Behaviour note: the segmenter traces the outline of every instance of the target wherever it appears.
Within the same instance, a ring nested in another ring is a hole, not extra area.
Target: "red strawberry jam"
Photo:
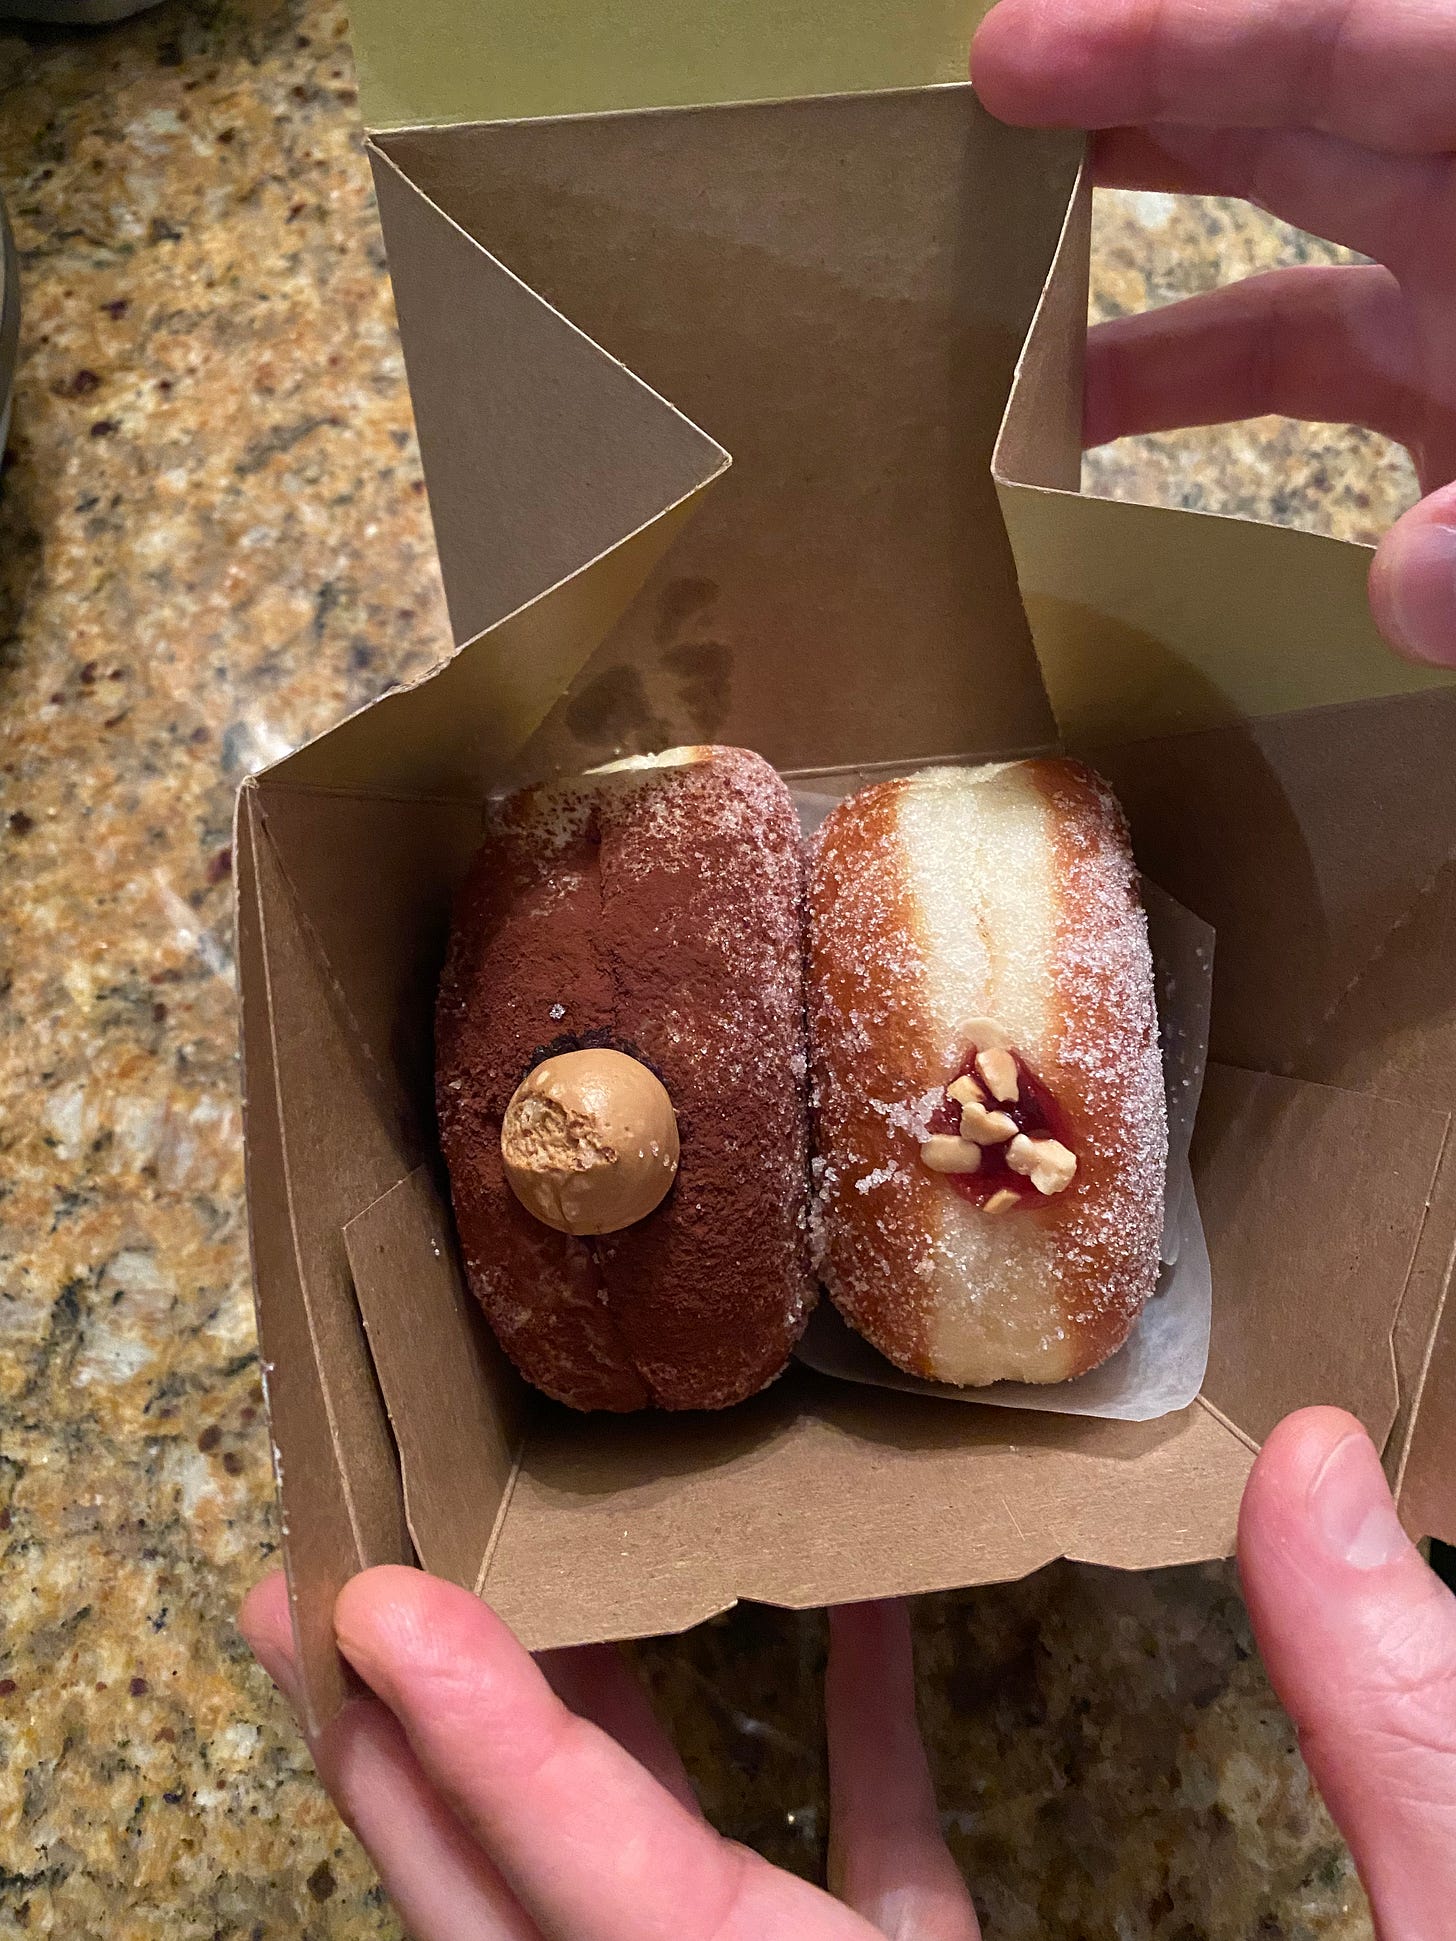
[[[1018,1076],[1018,1099],[1006,1103],[993,1098],[976,1071],[975,1062],[979,1048],[971,1046],[944,1091],[927,1127],[929,1134],[959,1135],[962,1107],[949,1096],[948,1085],[963,1076],[974,1077],[986,1093],[986,1109],[1003,1113],[1012,1120],[1018,1131],[1032,1137],[1052,1137],[1073,1148],[1067,1120],[1050,1091],[1017,1052],[1012,1052]],[[1029,1177],[1013,1171],[1006,1160],[1009,1141],[983,1147],[978,1171],[941,1175],[949,1186],[973,1204],[984,1205],[996,1192],[1010,1190],[1025,1202],[1043,1199]]]

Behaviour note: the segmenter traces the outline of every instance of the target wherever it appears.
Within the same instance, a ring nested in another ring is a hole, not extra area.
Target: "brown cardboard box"
[[[1225,1554],[1253,1448],[1283,1410],[1316,1399],[1355,1409],[1384,1448],[1411,1528],[1456,1536],[1440,1468],[1456,1432],[1456,1322],[1445,1308],[1456,1235],[1455,1101],[1456,701],[1446,684],[1393,663],[1366,618],[1362,549],[1231,520],[1082,499],[1076,490],[1089,205],[1073,140],[1002,129],[959,83],[975,5],[927,0],[907,12],[849,0],[831,23],[779,0],[695,10],[602,0],[584,24],[556,0],[528,0],[485,26],[463,0],[360,1],[355,15],[376,179],[457,651],[429,679],[380,701],[243,787],[236,843],[249,1200],[259,1317],[296,1621],[316,1716],[341,1699],[329,1614],[339,1584],[365,1564],[413,1558],[485,1594],[532,1647],[682,1628],[744,1596],[795,1606],[1010,1578],[1060,1555],[1137,1568]],[[1145,870],[1219,931],[1213,1051],[1194,1160],[1216,1279],[1213,1353],[1202,1397],[1181,1414],[1144,1425],[1006,1413],[848,1386],[797,1368],[759,1399],[715,1418],[578,1418],[528,1393],[502,1363],[461,1285],[431,1123],[430,1012],[451,891],[473,846],[482,797],[509,779],[684,739],[743,741],[797,772],[1070,744],[1090,750],[1124,796]]]

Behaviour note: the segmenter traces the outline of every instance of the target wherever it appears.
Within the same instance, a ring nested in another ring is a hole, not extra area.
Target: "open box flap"
[[[1002,503],[1049,694],[1066,739],[1083,743],[1162,734],[1301,709],[1449,687],[1450,675],[1396,659],[1375,631],[1365,596],[1370,550],[1317,534],[1200,512],[1125,503],[1002,483]]]
[[[568,770],[676,737],[746,742],[788,769],[1046,744],[1052,731],[988,467],[995,431],[1079,163],[1079,138],[1006,129],[963,86],[928,92],[391,134],[380,145],[395,167],[547,302],[730,449],[734,461],[530,748],[533,771]],[[383,207],[391,263],[409,262],[412,210],[393,201]],[[410,372],[429,356],[410,347],[418,303],[400,302]]]
[[[789,768],[1045,746],[1052,727],[989,472],[991,445],[1081,154],[1077,139],[1004,129],[962,87],[912,94],[392,136],[375,167],[453,628],[473,637],[438,673],[356,715],[271,771],[293,785],[478,794],[509,769],[570,769],[676,738],[744,741]]]
[[[264,772],[262,780],[295,789],[481,802],[490,788],[507,780],[540,722],[601,638],[612,614],[630,599],[688,509],[683,504],[669,509],[652,525],[469,642],[412,685],[390,692]]]
[[[387,0],[354,0],[349,12],[365,126],[375,130],[413,125],[599,115],[627,110],[785,99],[965,82],[971,34],[990,0],[835,0],[736,0],[732,6],[684,6],[673,0],[602,0],[587,9],[564,0],[420,0],[405,10]]]
[[[355,715],[269,771],[292,785],[478,796],[522,747],[635,594],[677,532],[695,499],[731,462],[721,447],[529,290],[379,156],[374,157],[381,213],[389,226],[400,323],[445,589],[458,650],[442,669]]]
[[[1456,848],[1456,691],[1443,691],[1285,715],[1090,751],[1125,804],[1142,867],[1216,928],[1219,954],[1212,1023],[1212,1055],[1228,1062],[1371,1089],[1417,1082],[1379,1050],[1393,1035],[1380,1007],[1394,1000],[1388,984],[1417,938],[1411,924]],[[1437,951],[1427,944],[1409,970],[1425,984],[1404,997],[1406,1021],[1420,1008],[1439,1037],[1447,1028],[1449,994]],[[1428,1079],[1415,1095],[1456,1110],[1456,1084],[1442,1091]]]
[[[479,841],[480,813],[474,800],[402,798],[294,788],[279,781],[275,774],[250,786],[255,824],[275,866],[274,889],[284,888],[377,1108],[401,1154],[417,1154],[433,1144],[433,1000],[446,945],[451,898]]]
[[[1336,704],[1452,688],[1452,674],[1398,660],[1383,643],[1370,616],[1365,590],[1372,550],[1312,533],[1243,519],[1085,496],[1076,490],[1080,424],[1069,418],[1069,398],[1080,394],[1087,275],[1085,223],[1077,213],[1085,182],[1075,199],[1019,363],[992,463],[1046,688],[1062,734],[1073,746],[1133,740]]]
[[[550,292],[527,286],[376,149],[370,150],[380,214],[388,235],[401,337],[451,621],[457,642],[471,638],[656,522],[665,510],[690,498],[727,468],[729,454],[687,416],[553,306]]]

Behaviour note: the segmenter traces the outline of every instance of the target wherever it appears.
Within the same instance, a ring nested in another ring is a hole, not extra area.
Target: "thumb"
[[[1239,1520],[1239,1560],[1246,1600],[1271,1681],[1294,1721],[1309,1769],[1350,1847],[1370,1897],[1381,1941],[1434,1941],[1449,1934],[1456,1897],[1456,1601],[1425,1564],[1398,1521],[1375,1449],[1356,1419],[1336,1409],[1313,1408],[1286,1418],[1269,1437],[1251,1473]]]
[[[1380,542],[1369,578],[1370,605],[1377,624],[1390,645],[1409,659],[1456,667],[1456,483],[1435,490],[1398,520]]]

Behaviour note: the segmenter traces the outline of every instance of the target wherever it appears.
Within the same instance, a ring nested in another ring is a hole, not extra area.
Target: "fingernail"
[[[1410,1544],[1395,1511],[1380,1462],[1367,1437],[1352,1433],[1343,1438],[1326,1458],[1310,1486],[1309,1506],[1314,1527],[1328,1552],[1357,1569],[1373,1569],[1398,1561],[1410,1551]]]
[[[1393,637],[1392,644],[1412,658],[1444,666],[1456,665],[1456,529],[1443,524],[1423,523],[1407,534],[1401,533],[1386,581],[1387,625]]]

